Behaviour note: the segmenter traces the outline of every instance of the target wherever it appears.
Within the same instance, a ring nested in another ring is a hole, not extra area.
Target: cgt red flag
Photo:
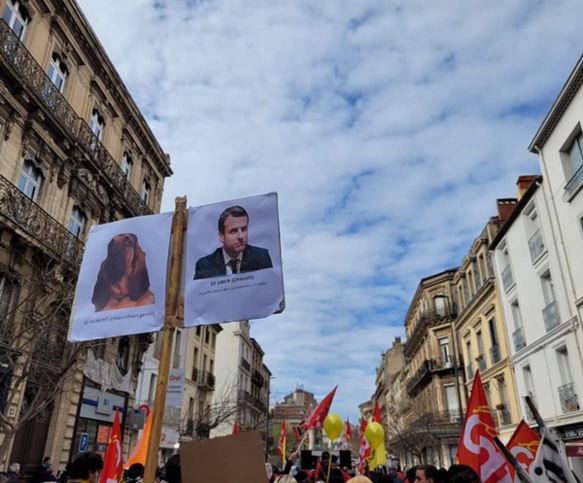
[[[121,479],[123,471],[123,457],[122,450],[121,433],[119,417],[119,409],[116,410],[113,427],[110,434],[105,456],[103,469],[101,473],[100,483],[119,483]]]
[[[381,412],[379,407],[378,400],[375,404],[373,411],[372,416],[371,422],[376,422],[380,424],[382,424]]]
[[[286,419],[284,419],[282,424],[278,442],[277,451],[278,455],[282,457],[285,462],[286,456],[286,441],[287,427],[287,423]]]
[[[367,460],[371,457],[372,451],[368,442],[365,436],[366,428],[367,424],[363,417],[360,422],[360,443],[358,457],[358,461],[357,465],[360,474],[364,474],[366,467]]]
[[[239,429],[238,422],[239,421],[235,420],[233,425],[232,434],[233,435],[237,435],[239,433]]]
[[[483,483],[513,483],[508,463],[495,444],[493,438],[497,433],[480,377],[479,371],[476,371],[470,398],[461,435],[457,457],[459,463],[470,466],[478,473]]]
[[[509,451],[515,456],[518,461],[525,469],[529,474],[531,465],[534,461],[540,442],[540,436],[522,420],[519,424],[506,446]],[[515,469],[511,468],[513,474]]]
[[[305,429],[317,428],[321,428],[325,419],[329,412],[337,387],[337,385],[314,409],[310,414],[307,419],[306,423],[304,425]]]

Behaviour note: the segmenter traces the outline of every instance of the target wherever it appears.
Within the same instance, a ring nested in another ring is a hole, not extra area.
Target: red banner
[[[101,473],[100,483],[117,483],[121,480],[123,469],[123,458],[119,417],[119,409],[117,409],[115,415],[113,427],[110,433],[109,441],[107,446],[103,469]]]
[[[324,420],[328,414],[337,388],[337,385],[313,410],[308,417],[304,427],[308,429],[313,428],[322,428]]]
[[[360,442],[358,458],[358,469],[360,474],[364,474],[364,472],[367,460],[371,457],[372,451],[369,443],[365,436],[366,427],[367,423],[364,419],[361,419],[360,426]]]
[[[350,423],[348,417],[347,420],[345,423],[345,435],[347,443],[352,441],[352,431]]]
[[[540,436],[522,420],[519,424],[507,445],[507,449],[515,456],[518,461],[525,469],[527,473],[530,471],[530,467],[534,460],[540,443]],[[511,468],[513,474],[515,469]]]
[[[287,426],[287,422],[284,418],[284,420],[282,424],[278,443],[277,450],[278,455],[282,457],[285,461],[286,455],[286,440]]]
[[[479,371],[476,371],[470,398],[461,435],[457,457],[459,463],[470,466],[478,473],[483,483],[513,483],[508,463],[495,444],[493,438],[497,433],[480,377]]]

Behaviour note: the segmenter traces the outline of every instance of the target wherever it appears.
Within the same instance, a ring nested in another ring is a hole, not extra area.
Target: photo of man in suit
[[[233,206],[224,210],[221,214],[218,221],[218,239],[223,244],[212,253],[199,259],[196,263],[194,280],[259,270],[274,267],[267,249],[253,246],[248,244],[248,233],[249,217],[247,212],[242,206]]]

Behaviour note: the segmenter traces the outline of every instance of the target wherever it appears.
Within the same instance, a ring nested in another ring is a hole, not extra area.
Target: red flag
[[[380,424],[382,424],[382,421],[380,408],[378,402],[379,401],[375,402],[374,410],[373,410],[371,422],[376,422]]]
[[[284,419],[282,424],[278,442],[277,451],[278,455],[282,457],[285,462],[286,456],[286,439],[287,427],[287,423],[286,419]]]
[[[239,433],[239,429],[238,422],[239,421],[235,420],[233,425],[232,434],[233,435],[237,435]]]
[[[366,428],[367,424],[363,417],[360,423],[360,442],[358,458],[358,462],[357,466],[360,474],[364,474],[366,464],[367,460],[371,457],[372,451],[368,442],[365,435]]]
[[[123,460],[121,436],[121,432],[119,418],[119,409],[116,410],[113,427],[110,434],[105,456],[103,469],[101,473],[100,483],[117,483],[121,480],[123,469]]]
[[[351,426],[349,420],[349,418],[347,418],[345,430],[346,441],[349,442],[353,441],[352,440],[352,433]]]
[[[540,443],[540,436],[522,420],[519,424],[507,445],[507,449],[515,456],[518,461],[525,469],[530,474],[530,467],[534,460]],[[513,474],[515,469],[511,468]]]
[[[493,438],[497,433],[481,381],[479,371],[476,371],[462,431],[457,456],[459,463],[470,466],[478,473],[483,483],[513,483],[508,463],[495,444]]]
[[[304,427],[308,429],[315,428],[322,428],[324,420],[328,414],[334,397],[337,385],[313,410],[308,417]]]

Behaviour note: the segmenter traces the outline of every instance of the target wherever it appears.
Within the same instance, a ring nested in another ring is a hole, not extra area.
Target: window
[[[570,177],[574,176],[577,172],[583,165],[583,134],[580,133],[573,141],[571,145],[568,150],[569,172],[566,174]]]
[[[194,354],[193,367],[196,368],[198,367],[199,355],[199,350],[198,348],[194,348]]]
[[[28,160],[24,162],[18,182],[18,188],[28,197],[36,202],[43,178],[41,170],[36,167],[32,162]]]
[[[477,343],[478,347],[478,358],[477,356],[478,364],[479,368],[482,372],[486,370],[486,363],[484,353],[484,347],[483,338],[481,330],[476,332]]]
[[[87,217],[79,207],[80,206],[74,206],[72,210],[69,222],[68,228],[71,233],[78,238],[80,238],[83,236],[85,227],[87,221]]]
[[[439,344],[440,348],[440,354],[442,361],[444,367],[451,367],[451,363],[449,345],[449,341],[447,337],[443,337],[438,339]]]
[[[174,349],[173,360],[173,368],[179,368],[180,366],[180,362],[181,342],[182,334],[180,330],[177,330],[176,333]]]
[[[22,6],[18,0],[7,0],[3,14],[3,18],[8,24],[18,38],[22,40],[24,36],[30,17],[27,10]]]
[[[536,397],[535,399],[534,385],[532,373],[530,365],[528,365],[523,367],[523,373],[524,381],[525,385],[526,395],[530,396],[531,400],[535,403]],[[525,407],[527,419],[530,420],[534,419],[534,417],[528,406],[525,401]]]
[[[491,346],[490,349],[490,360],[492,365],[500,361],[501,357],[500,351],[500,347],[498,342],[496,325],[495,318],[493,317],[488,320],[488,329],[490,337]]]
[[[216,347],[216,333],[213,332],[212,337],[212,349],[214,350]]]
[[[142,200],[147,204],[149,203],[150,196],[151,192],[151,188],[149,183],[145,180],[144,180],[142,184],[141,195]]]
[[[508,249],[505,243],[500,247],[500,257],[502,273],[501,272],[504,290],[507,291],[514,285],[513,275],[510,266],[510,259]]]
[[[505,380],[504,375],[497,378],[500,405],[496,407],[498,410],[498,421],[501,426],[508,425],[512,423],[511,416],[509,409],[509,404],[508,389]]]
[[[436,313],[438,316],[442,316],[446,315],[445,298],[445,296],[441,295],[437,295],[439,296],[435,296],[433,300]]]
[[[540,227],[540,221],[534,204],[531,204],[525,211],[524,218],[531,260],[534,261],[545,252],[545,248]]]
[[[202,327],[199,325],[197,326],[196,327],[196,336],[199,337],[201,336]]]
[[[150,378],[149,388],[148,393],[148,400],[149,402],[153,402],[155,398],[156,389],[157,381],[157,374],[152,374]]]
[[[203,371],[206,371],[207,369],[207,355],[203,355]]]
[[[132,170],[133,164],[132,158],[130,156],[126,151],[123,155],[121,163],[121,169],[122,171],[125,175],[128,180],[130,179]]]
[[[208,345],[210,341],[210,331],[207,327],[207,329],[205,333],[205,344],[207,344]]]
[[[573,381],[572,374],[569,361],[569,356],[567,348],[564,346],[556,351],[559,370],[560,378],[562,384],[568,384]]]
[[[570,365],[568,350],[566,346],[564,346],[556,350],[557,361],[559,369],[560,379],[560,385],[558,388],[559,398],[562,410],[565,413],[579,410],[580,408],[579,401],[574,382]]]
[[[460,414],[458,402],[455,385],[453,384],[444,384],[444,389],[446,404],[448,410],[449,416],[450,421],[456,421],[460,419]]]
[[[211,359],[210,362],[209,371],[212,375],[214,372],[214,360]]]
[[[464,298],[466,306],[470,302],[471,298],[470,292],[468,279],[466,275],[465,277],[464,275],[463,280]]]
[[[94,109],[91,118],[89,122],[89,127],[99,141],[100,139],[101,141],[105,123],[104,119],[101,115],[97,109]],[[96,142],[93,147],[97,146]]]
[[[12,333],[13,325],[11,322],[12,317],[13,303],[14,303],[17,285],[7,278],[3,273],[0,277],[0,339],[9,340]]]
[[[518,301],[514,301],[511,305],[511,311],[513,320],[514,328],[513,335],[513,339],[515,351],[519,351],[526,346],[525,336],[523,330],[520,309]]]
[[[118,347],[118,351],[116,357],[116,365],[120,372],[124,375],[128,372],[129,357],[130,349],[130,339],[127,337],[123,337],[119,340]]]
[[[472,360],[473,360],[472,355],[471,342],[469,338],[465,340],[466,348],[466,355],[468,363],[466,370],[467,370],[467,379],[471,381],[474,377],[474,370]]]
[[[555,293],[553,281],[551,277],[550,271],[548,271],[540,277],[543,296],[543,301],[544,305],[543,312],[543,318],[546,330],[548,331],[559,325],[560,321],[556,302],[555,301]]]
[[[488,277],[489,276],[487,272],[483,254],[479,254],[478,260],[479,272],[481,273],[481,277],[482,281],[485,281]]]
[[[66,78],[68,74],[67,68],[63,62],[60,58],[58,54],[53,53],[51,61],[48,68],[48,76],[58,91],[62,93],[64,88]]]

